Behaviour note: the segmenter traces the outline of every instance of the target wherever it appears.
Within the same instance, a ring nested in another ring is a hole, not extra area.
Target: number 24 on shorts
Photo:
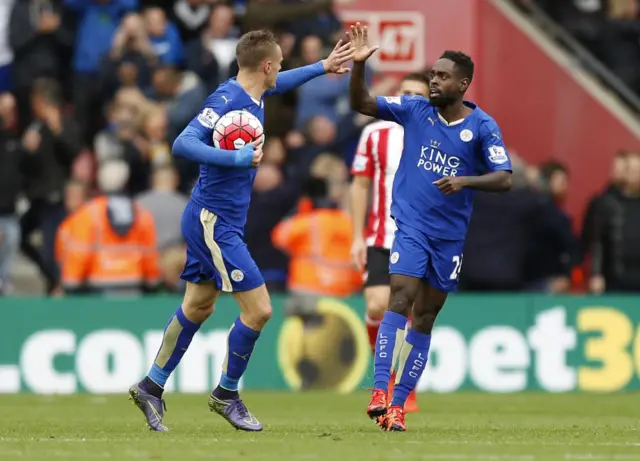
[[[454,264],[454,268],[450,276],[450,280],[457,280],[460,274],[461,269],[463,260],[463,255],[461,254],[462,255],[457,255],[452,257],[452,263]]]

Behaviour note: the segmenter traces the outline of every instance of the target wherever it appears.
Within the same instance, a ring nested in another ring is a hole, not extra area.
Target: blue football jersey
[[[237,228],[242,232],[244,228],[254,181],[257,172],[257,168],[236,168],[216,166],[200,165],[199,179],[192,193],[192,201],[215,214],[229,225]],[[213,130],[218,119],[228,112],[236,110],[245,110],[255,115],[264,125],[264,100],[259,101],[252,98],[234,79],[230,79],[219,86],[217,90],[207,98],[200,113],[188,125],[206,134],[206,138],[209,145],[213,145]]]
[[[492,118],[473,103],[464,103],[474,111],[460,122],[448,124],[438,113],[428,100],[420,96],[377,97],[377,116],[381,119],[397,122],[404,127],[404,146],[402,156],[394,180],[392,195],[391,214],[398,224],[415,228],[426,235],[446,240],[464,240],[472,211],[474,190],[462,189],[458,194],[444,195],[433,182],[447,176],[472,176],[500,170],[511,170],[511,163],[498,126]]]

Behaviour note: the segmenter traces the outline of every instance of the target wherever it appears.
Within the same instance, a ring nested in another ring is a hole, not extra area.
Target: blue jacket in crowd
[[[99,65],[102,58],[111,48],[113,36],[122,18],[127,12],[136,10],[138,6],[138,0],[109,0],[105,2],[98,2],[94,0],[64,0],[64,5],[73,9],[79,14],[79,23],[76,40],[75,54],[73,60],[73,67],[75,72],[92,74],[99,72]]]

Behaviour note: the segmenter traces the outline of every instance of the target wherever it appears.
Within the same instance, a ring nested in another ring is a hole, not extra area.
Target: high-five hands
[[[322,62],[324,68],[327,73],[342,74],[348,73],[351,70],[343,65],[353,58],[353,54],[354,52],[352,46],[349,42],[345,43],[340,39],[329,56],[324,60]]]
[[[369,46],[368,39],[368,30],[366,26],[362,26],[358,21],[356,24],[351,26],[348,34],[353,51],[353,58],[354,62],[364,62],[379,49],[379,46]]]

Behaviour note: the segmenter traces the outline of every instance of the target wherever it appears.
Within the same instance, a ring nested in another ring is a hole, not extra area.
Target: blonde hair
[[[343,179],[341,178],[336,178],[337,175],[347,171],[346,166],[343,160],[330,153],[322,153],[315,158],[311,165],[310,170],[310,175],[316,177],[332,181],[330,180]]]

